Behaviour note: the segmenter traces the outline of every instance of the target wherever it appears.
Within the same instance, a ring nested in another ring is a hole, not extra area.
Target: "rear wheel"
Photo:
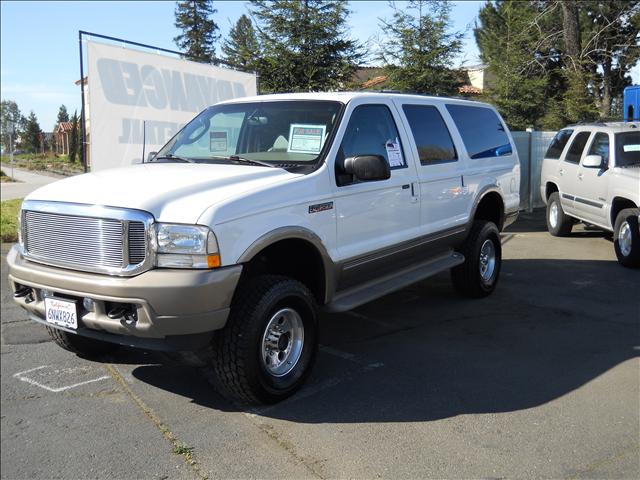
[[[477,219],[473,224],[469,235],[460,251],[465,256],[465,262],[451,270],[452,280],[457,291],[465,296],[473,298],[479,298],[487,296],[493,292],[499,277],[501,266],[501,245],[498,227],[492,222]]]
[[[547,226],[549,233],[554,236],[568,236],[571,232],[574,221],[571,217],[565,214],[562,208],[558,192],[554,192],[549,197],[547,205],[547,215],[546,213]]]
[[[53,341],[59,346],[68,351],[88,357],[110,353],[118,349],[120,345],[101,341],[71,333],[47,326],[46,328]]]
[[[317,309],[313,295],[303,284],[290,278],[272,275],[262,275],[248,281],[240,286],[241,290],[234,300],[227,326],[215,336],[213,344],[213,368],[216,378],[216,383],[222,394],[233,400],[256,404],[277,402],[291,395],[302,386],[312,367],[317,349]]]
[[[614,248],[619,263],[625,267],[636,268],[640,267],[640,235],[638,223],[639,221],[640,209],[636,208],[629,208],[623,210],[617,215],[614,227]]]

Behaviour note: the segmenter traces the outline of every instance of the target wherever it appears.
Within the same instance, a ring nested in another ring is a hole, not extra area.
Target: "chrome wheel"
[[[481,277],[485,282],[490,280],[494,274],[496,263],[496,249],[492,240],[486,239],[482,245],[480,252],[479,264],[480,274]]]
[[[278,377],[282,377],[292,371],[297,364],[301,356],[304,343],[304,327],[302,319],[296,311],[290,308],[285,308],[276,312],[268,322],[262,338],[261,349],[261,358],[264,367],[269,374]]]
[[[632,245],[632,232],[629,223],[625,220],[621,225],[619,231],[618,237],[619,249],[623,256],[627,257],[631,253]]]
[[[553,202],[549,210],[549,222],[552,228],[556,228],[558,223],[558,215],[559,213],[558,208],[558,204],[555,202]]]

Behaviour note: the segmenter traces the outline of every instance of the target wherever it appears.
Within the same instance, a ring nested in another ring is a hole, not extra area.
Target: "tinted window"
[[[494,111],[488,108],[449,104],[447,108],[453,119],[462,137],[464,143],[469,155],[472,159],[492,157],[512,154],[512,148],[502,123]]]
[[[433,106],[404,105],[403,109],[410,125],[413,136],[415,140],[420,160],[422,165],[434,164],[458,160],[455,148],[448,129],[437,108]]]
[[[576,136],[570,146],[565,158],[566,161],[573,163],[579,163],[581,157],[591,132],[579,132]]]
[[[602,158],[604,163],[608,165],[609,157],[609,135],[605,133],[599,132],[595,136],[588,153],[588,155],[600,155]]]
[[[615,134],[616,154],[616,165],[619,166],[640,165],[640,132],[636,131],[637,132],[626,132]]]
[[[565,146],[574,131],[570,129],[571,130],[563,130],[559,131],[553,139],[545,155],[545,158],[555,159],[559,159]]]

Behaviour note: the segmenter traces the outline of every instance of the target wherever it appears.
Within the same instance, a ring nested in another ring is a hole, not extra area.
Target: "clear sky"
[[[16,101],[23,114],[27,115],[32,110],[36,113],[42,129],[49,132],[53,129],[60,104],[65,104],[70,114],[80,107],[80,88],[73,84],[79,77],[78,29],[126,39],[169,49],[177,49],[173,41],[178,32],[174,25],[175,1],[4,1],[0,2],[0,39],[1,43],[0,88],[2,98]],[[350,33],[353,38],[364,43],[380,34],[378,18],[391,16],[391,9],[386,1],[351,1]],[[467,32],[462,57],[457,61],[470,65],[478,63],[478,52],[471,30],[483,1],[454,1],[452,11],[453,29]],[[213,1],[217,12],[214,17],[224,38],[232,25],[247,9],[247,1]],[[400,8],[404,2],[396,2]]]

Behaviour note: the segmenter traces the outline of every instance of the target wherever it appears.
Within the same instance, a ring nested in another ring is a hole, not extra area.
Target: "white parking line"
[[[20,372],[14,374],[13,377],[25,382],[39,387],[51,392],[57,393],[81,386],[87,384],[111,378],[107,375],[81,382],[70,385],[55,388],[41,383],[33,379],[26,376],[25,375],[29,373],[44,369],[50,367],[46,365],[41,366],[37,367],[24,371]]]

